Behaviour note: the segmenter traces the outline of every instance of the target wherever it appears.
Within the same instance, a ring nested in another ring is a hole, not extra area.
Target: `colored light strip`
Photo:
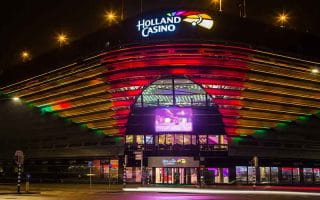
[[[312,192],[301,192],[293,191],[295,192],[287,191],[274,191],[254,190],[231,190],[211,189],[203,189],[183,188],[169,188],[149,187],[139,187],[137,188],[123,188],[123,191],[130,192],[156,192],[177,193],[186,193],[207,194],[242,194],[249,195],[247,194],[268,195],[280,195],[301,196],[320,196],[320,193]]]

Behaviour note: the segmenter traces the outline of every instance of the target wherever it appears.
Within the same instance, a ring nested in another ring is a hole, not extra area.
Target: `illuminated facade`
[[[286,153],[293,153],[297,149],[292,149],[281,151],[280,148],[258,147],[256,140],[263,141],[264,136],[269,142],[268,135],[272,130],[289,126],[297,121],[319,116],[320,98],[319,75],[310,73],[310,69],[320,66],[318,62],[277,54],[238,44],[204,41],[185,41],[180,40],[166,42],[154,40],[104,51],[86,59],[80,64],[75,63],[35,77],[0,88],[4,94],[21,98],[25,103],[37,108],[43,113],[51,113],[61,118],[69,120],[93,131],[98,134],[117,138],[119,144],[123,145],[124,153],[117,156],[112,166],[119,171],[119,177],[127,182],[194,184],[235,183],[298,184],[303,183],[320,184],[320,162],[315,155],[308,158],[309,165],[299,160],[303,157],[292,154],[297,160],[287,161]],[[161,117],[162,109],[170,109],[171,117]],[[251,161],[255,155],[259,158],[259,166],[253,166]],[[187,22],[191,23],[196,16],[189,15]],[[181,116],[189,113],[189,117]],[[101,163],[102,168],[106,167]]]

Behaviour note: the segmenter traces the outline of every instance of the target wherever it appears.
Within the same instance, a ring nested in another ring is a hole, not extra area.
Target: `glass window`
[[[248,169],[248,182],[251,183],[255,183],[256,181],[256,168],[251,166],[249,166]]]
[[[197,141],[196,136],[197,135],[192,135],[192,144],[195,145],[198,143],[195,141]]]
[[[132,167],[126,167],[126,177],[128,182],[132,182],[133,175],[133,171]]]
[[[247,183],[247,166],[236,166],[236,181],[239,182],[243,183]]]
[[[159,134],[159,144],[165,144],[165,134],[161,134],[160,136]]]
[[[139,144],[144,144],[144,135],[136,135],[136,143]]]
[[[191,135],[185,134],[184,137],[184,145],[190,145],[191,143]]]
[[[270,168],[271,172],[271,183],[279,183],[279,174],[278,176],[279,172],[279,168],[277,167],[272,167]]]
[[[229,168],[223,168],[223,182],[225,183],[229,183]]]
[[[207,144],[207,135],[199,135],[199,144]]]
[[[126,143],[128,144],[132,144],[133,142],[133,135],[126,135]]]
[[[260,183],[264,184],[265,183],[270,183],[270,167],[260,167]]]
[[[313,183],[313,169],[311,168],[303,168],[304,183],[309,183],[307,184]]]
[[[314,183],[319,184],[320,182],[320,168],[315,168],[313,169],[314,175]]]
[[[218,144],[219,143],[219,139],[217,135],[208,135],[208,144]]]
[[[293,181],[292,179],[293,183],[300,183],[300,172],[299,168],[293,168],[292,173],[293,177],[292,175]]]
[[[172,134],[166,134],[166,144],[174,144],[174,135]]]
[[[145,89],[140,97],[138,97],[136,106],[142,106],[141,102],[143,101],[144,106],[172,105],[173,105],[173,89],[175,90],[175,100],[176,105],[181,105],[185,106],[196,105],[205,106],[209,101],[209,106],[213,102],[211,96],[206,94],[206,92],[201,87],[190,80],[186,79],[176,78],[174,79],[175,87],[173,88],[173,80],[170,78],[166,79],[161,79],[154,82]],[[143,100],[142,98],[143,95]]]
[[[282,179],[283,183],[290,184],[292,183],[292,168],[290,167],[283,167],[282,170]]]
[[[175,144],[178,144],[183,145],[183,134],[176,134],[175,137]]]
[[[228,139],[226,135],[219,135],[219,144],[228,144]]]
[[[153,136],[151,135],[147,135],[146,138],[146,144],[153,144]]]

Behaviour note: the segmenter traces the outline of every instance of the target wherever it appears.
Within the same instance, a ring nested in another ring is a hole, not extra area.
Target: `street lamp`
[[[115,22],[115,21],[117,18],[117,16],[115,12],[113,11],[107,11],[104,16],[105,20],[110,24],[114,22]]]
[[[20,98],[18,97],[13,97],[12,100],[16,102],[20,101]]]
[[[287,23],[289,18],[287,13],[280,13],[277,18],[278,22],[280,22],[280,27],[283,28],[284,28],[285,23]]]
[[[221,0],[211,0],[211,3],[217,5],[220,1]]]
[[[320,71],[318,68],[314,68],[310,71],[314,74],[318,74]]]
[[[65,44],[67,44],[68,40],[68,36],[66,34],[62,33],[61,33],[57,35],[56,39],[59,44],[60,47]]]
[[[30,60],[31,57],[29,52],[25,50],[21,52],[20,55],[21,58],[23,62]]]

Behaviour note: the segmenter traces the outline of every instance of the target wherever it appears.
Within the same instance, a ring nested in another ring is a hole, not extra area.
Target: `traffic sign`
[[[19,150],[16,150],[15,155],[15,160],[16,164],[21,165],[24,163],[24,155],[23,151]]]

